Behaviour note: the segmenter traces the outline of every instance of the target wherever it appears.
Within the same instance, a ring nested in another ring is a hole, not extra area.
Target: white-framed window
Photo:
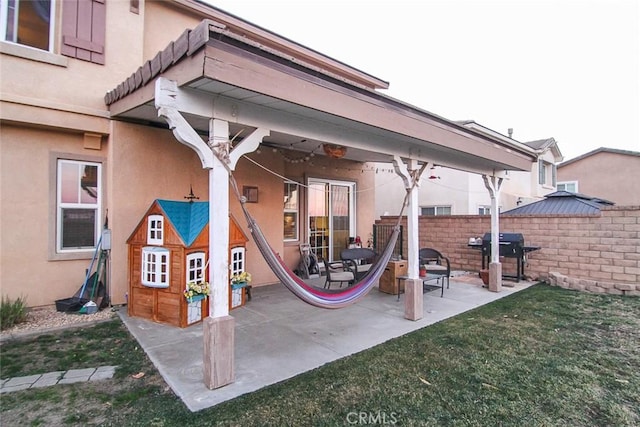
[[[141,283],[146,286],[160,288],[165,288],[169,287],[170,271],[170,252],[168,248],[154,247],[143,247],[142,252],[142,256]]]
[[[539,185],[552,186],[556,187],[556,168],[555,164],[539,159],[538,164],[538,181]]]
[[[2,40],[5,41],[51,52],[53,47],[54,21],[53,17],[55,8],[55,0],[3,0],[0,4],[0,29],[2,36]]]
[[[485,206],[479,206],[478,209],[478,215],[490,215],[491,213],[491,207],[489,206],[483,205]]]
[[[239,274],[245,271],[245,247],[236,247],[231,249],[230,260],[230,277],[235,274]],[[242,288],[237,289],[232,289],[230,295],[230,308],[234,308],[240,306],[243,300],[243,292],[246,291]]]
[[[421,207],[421,215],[429,216],[446,215],[451,215],[451,206],[427,206],[425,207]]]
[[[298,241],[298,233],[299,225],[298,221],[299,215],[299,186],[296,182],[289,181],[284,183],[284,218],[283,229],[284,241]]]
[[[194,252],[196,253],[191,253],[186,256],[186,283],[201,283],[205,281],[205,252]]]
[[[164,242],[164,219],[162,215],[149,215],[147,223],[147,244],[154,245],[162,245]]]
[[[56,204],[56,252],[89,251],[94,250],[101,229],[100,222],[102,184],[101,179],[101,164],[92,162],[61,159],[57,159]]]
[[[230,269],[230,273],[231,273],[230,277],[235,274],[239,274],[245,271],[245,247],[236,247],[231,249]]]
[[[578,181],[567,181],[565,182],[558,182],[557,185],[557,190],[560,191],[565,191],[574,193],[578,193]]]

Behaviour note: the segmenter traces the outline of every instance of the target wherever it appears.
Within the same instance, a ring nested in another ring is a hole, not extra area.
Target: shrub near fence
[[[600,215],[500,215],[500,232],[523,233],[526,245],[541,246],[540,250],[528,254],[525,274],[533,279],[547,281],[554,285],[602,293],[640,295],[640,206],[620,207],[604,207]],[[481,237],[490,230],[490,216],[466,215],[446,216],[419,216],[419,246],[436,248],[451,260],[451,269],[477,271],[481,268],[481,256],[479,250],[468,247],[469,237]],[[508,274],[516,271],[515,259],[503,257],[503,273]],[[384,217],[375,224],[394,224],[397,217]],[[405,246],[403,253],[407,253],[406,217],[403,229]]]

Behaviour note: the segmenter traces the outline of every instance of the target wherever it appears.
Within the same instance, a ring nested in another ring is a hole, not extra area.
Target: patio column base
[[[407,279],[404,281],[405,291],[405,319],[416,321],[423,318],[423,294],[422,290],[423,286],[423,281],[419,279]]]
[[[235,321],[233,317],[227,315],[215,318],[211,317],[207,317],[203,322],[204,354],[204,382],[207,388],[212,389],[216,389],[234,382],[235,378],[234,365],[234,341]]]
[[[493,263],[493,262],[489,264],[489,283],[488,287],[489,291],[496,292],[501,292],[502,288],[502,264],[498,262],[499,263]]]

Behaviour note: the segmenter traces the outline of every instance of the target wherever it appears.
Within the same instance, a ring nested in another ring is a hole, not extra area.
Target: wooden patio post
[[[194,150],[199,156],[203,168],[209,170],[209,279],[212,290],[209,308],[209,315],[203,322],[204,358],[204,367],[203,372],[205,385],[211,390],[231,383],[235,381],[234,360],[235,339],[234,335],[235,321],[229,314],[229,177],[227,167],[232,170],[242,155],[257,149],[263,137],[271,133],[262,127],[257,129],[230,150],[228,121],[217,119],[209,119],[209,144],[205,143],[178,110],[178,98],[181,93],[174,81],[159,76],[155,85],[155,106],[158,111],[158,116],[164,118],[178,141]]]
[[[209,279],[212,284],[212,296],[210,300],[210,316],[203,321],[204,357],[204,383],[210,389],[222,387],[234,381],[234,320],[228,313],[228,174],[223,164],[214,154],[212,148],[207,145],[181,114],[177,108],[179,91],[176,82],[161,77],[156,80],[155,91],[155,106],[158,111],[158,116],[165,119],[177,140],[195,151],[200,158],[203,168],[209,170],[209,254],[210,258],[209,269]],[[224,142],[228,142],[228,122],[215,121],[209,126],[214,139],[224,137]],[[215,210],[212,204],[213,200],[218,200]]]
[[[419,276],[419,214],[418,209],[419,205],[418,196],[419,179],[429,163],[425,163],[419,168],[416,160],[409,160],[406,167],[399,156],[394,156],[393,161],[394,168],[396,172],[403,180],[405,188],[409,193],[407,211],[408,261],[408,273],[409,279],[405,280],[405,318],[412,320],[420,320],[423,316],[423,296],[422,287],[423,283]]]
[[[210,389],[215,389],[234,382],[235,378],[234,350],[235,344],[235,319],[229,315],[229,248],[229,179],[227,170],[219,158],[215,157],[213,166],[209,171],[209,279],[212,291],[209,307],[209,315],[203,322],[204,383]],[[228,122],[211,118],[209,126],[209,139],[213,150],[226,150],[228,146],[229,134]]]
[[[499,293],[502,289],[502,266],[499,260],[499,214],[498,210],[500,190],[503,179],[496,176],[482,175],[484,183],[490,194],[491,200],[491,260],[489,264],[489,281],[488,290]]]

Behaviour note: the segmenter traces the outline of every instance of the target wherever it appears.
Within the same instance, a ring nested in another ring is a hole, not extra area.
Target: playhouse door
[[[230,276],[241,273],[245,271],[245,247],[236,247],[231,249],[230,254],[231,267]],[[245,299],[245,288],[240,288],[238,289],[230,289],[230,295],[229,308],[232,309],[244,305]]]
[[[187,283],[193,282],[196,283],[204,282],[206,277],[205,274],[205,252],[194,252],[196,253],[191,253],[186,256],[186,277],[185,288]],[[201,321],[207,312],[208,298],[187,303],[187,326],[200,321]]]

